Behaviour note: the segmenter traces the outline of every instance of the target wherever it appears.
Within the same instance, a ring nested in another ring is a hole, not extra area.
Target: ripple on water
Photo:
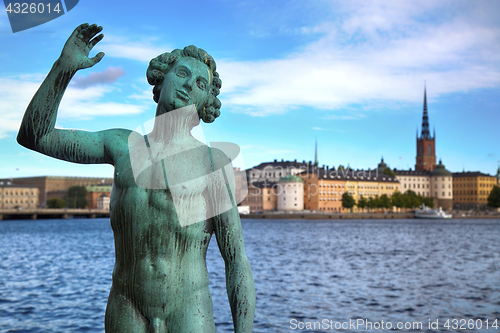
[[[252,268],[256,286],[257,302],[254,332],[291,332],[290,321],[307,322],[324,320],[345,321],[360,319],[391,322],[441,320],[450,318],[489,319],[500,317],[500,241],[500,221],[494,220],[415,221],[411,220],[313,221],[271,220],[242,220],[246,249]],[[114,259],[113,238],[108,219],[69,220],[0,221],[0,315],[0,332],[103,332],[104,313],[109,290]],[[232,319],[225,289],[224,263],[213,239],[207,257],[217,332],[233,332]],[[331,332],[317,329],[310,332]]]

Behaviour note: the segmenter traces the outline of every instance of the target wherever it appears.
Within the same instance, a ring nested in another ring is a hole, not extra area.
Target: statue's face
[[[207,65],[191,57],[182,57],[176,62],[165,76],[162,86],[159,102],[162,103],[165,112],[171,111],[188,105],[195,104],[198,111],[202,110],[203,106],[207,99],[211,80],[211,75]]]

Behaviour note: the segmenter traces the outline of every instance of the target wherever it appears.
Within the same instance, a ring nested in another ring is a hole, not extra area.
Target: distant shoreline
[[[240,214],[240,219],[305,219],[303,220],[312,219],[332,219],[336,220],[343,219],[415,219],[414,213],[390,213],[392,212],[384,213],[322,213],[300,212],[287,213],[283,212],[268,212],[270,213],[248,214]],[[485,214],[479,215],[463,216],[460,214],[453,214],[452,219],[500,219],[500,215],[489,215]]]

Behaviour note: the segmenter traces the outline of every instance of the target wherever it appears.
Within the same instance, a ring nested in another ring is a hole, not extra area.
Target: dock
[[[29,219],[51,219],[84,218],[88,218],[109,217],[110,215],[109,210],[87,209],[24,209],[20,210],[16,209],[9,209],[5,210],[0,210],[0,220]]]

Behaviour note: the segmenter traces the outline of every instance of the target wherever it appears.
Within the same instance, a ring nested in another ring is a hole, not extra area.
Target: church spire
[[[424,85],[424,103],[423,110],[422,127],[421,138],[431,139],[429,127],[428,115],[427,104],[426,92],[426,88]]]
[[[319,163],[318,162],[318,157],[317,142],[317,138],[316,136],[315,143],[315,160],[314,165],[317,167]]]

